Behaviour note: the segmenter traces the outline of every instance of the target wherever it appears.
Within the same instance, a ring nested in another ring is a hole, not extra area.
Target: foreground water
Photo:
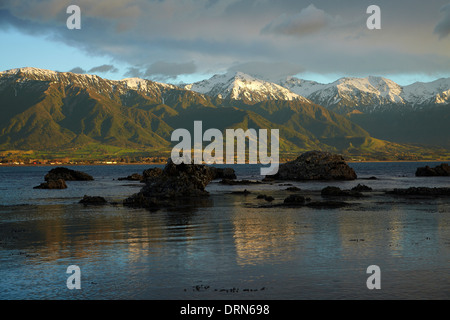
[[[85,207],[77,203],[85,194],[105,196],[110,202],[118,202],[138,191],[142,185],[134,182],[118,181],[117,178],[144,171],[149,166],[79,167],[74,168],[92,174],[96,180],[92,182],[68,182],[69,188],[65,190],[34,190],[50,167],[32,167],[0,168],[0,299],[446,299],[450,298],[450,199],[427,198],[407,199],[383,195],[383,190],[416,186],[449,186],[450,178],[414,178],[415,169],[424,163],[352,163],[361,181],[333,182],[291,183],[303,189],[300,193],[321,201],[320,189],[333,184],[347,190],[360,182],[377,190],[365,199],[348,200],[354,204],[347,208],[319,210],[308,208],[265,208],[266,202],[255,198],[260,192],[273,196],[278,204],[289,194],[281,184],[244,186],[222,186],[217,181],[208,186],[211,196],[195,206],[176,210],[149,211],[125,208],[119,204],[100,207]],[[76,264],[81,268],[82,290],[68,290],[66,268]],[[381,267],[381,290],[367,290],[366,281],[369,276],[366,271],[371,264]],[[259,179],[257,167],[236,167],[239,179]],[[249,196],[235,195],[230,192],[245,189],[252,191]],[[375,175],[378,180],[364,180]]]

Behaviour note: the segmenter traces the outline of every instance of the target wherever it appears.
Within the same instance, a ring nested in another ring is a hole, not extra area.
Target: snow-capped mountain
[[[104,94],[128,94],[130,89],[149,95],[160,96],[162,92],[171,89],[180,89],[173,85],[165,84],[143,79],[133,78],[118,80],[112,80],[104,79],[96,75],[84,74],[79,74],[68,72],[60,72],[36,68],[24,67],[0,72],[0,89],[4,86],[9,85],[13,82],[16,94],[20,94],[20,89],[30,85],[34,85],[38,81],[49,84],[58,84],[66,86],[75,86],[83,89],[95,91]]]
[[[242,100],[242,101],[255,103],[267,100],[286,100],[291,101],[293,100],[309,102],[307,99],[277,84],[256,78],[247,74],[239,72],[234,72],[213,76],[212,78],[184,86],[185,89],[210,96],[225,99]]]
[[[322,84],[318,82],[289,77],[272,82],[259,79],[247,74],[238,72],[212,76],[212,78],[184,86],[185,89],[190,90],[210,96],[226,99],[243,100],[247,102],[258,102],[266,100],[294,100],[311,101],[341,114],[356,112],[369,113],[388,110],[398,110],[419,109],[432,105],[440,105],[450,103],[450,78],[437,80],[429,83],[417,83],[403,87],[391,80],[381,77],[371,76],[364,78],[346,77],[329,84]]]
[[[358,78],[346,77],[329,84],[322,84],[311,81],[303,80],[293,77],[281,80],[278,83],[295,93],[303,96],[316,103],[324,106],[339,113],[359,112],[368,113],[390,109],[420,109],[427,106],[434,105],[440,105],[450,103],[450,78],[437,80],[429,83],[417,83],[403,87],[399,85],[391,80],[381,77],[370,76],[365,78]]]

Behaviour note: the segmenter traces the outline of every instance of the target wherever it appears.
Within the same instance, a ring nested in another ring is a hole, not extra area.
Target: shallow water
[[[273,195],[277,204],[289,194],[281,184],[242,186],[223,186],[216,182],[207,187],[212,196],[188,208],[154,212],[111,205],[100,207],[85,207],[77,203],[84,194],[105,196],[110,201],[118,201],[139,190],[140,184],[113,180],[147,168],[138,166],[76,168],[94,175],[96,182],[70,183],[67,190],[32,190],[33,186],[38,185],[49,168],[0,168],[1,185],[0,232],[0,299],[446,299],[450,298],[450,199],[407,199],[383,195],[381,190],[397,187],[420,186],[448,186],[449,178],[414,178],[415,168],[424,164],[352,163],[359,177],[377,176],[379,180],[327,183],[291,183],[303,189],[301,193],[315,200],[321,200],[319,189],[334,184],[346,189],[362,182],[378,190],[364,199],[346,199],[354,205],[345,208],[321,210],[306,208],[261,208],[267,202],[255,199],[258,193]],[[70,291],[66,286],[66,268],[77,264],[81,269],[82,289]],[[367,268],[370,264],[381,267],[381,290],[367,290]],[[258,179],[258,168],[237,168],[239,178]],[[229,193],[246,188],[253,193],[246,197]]]

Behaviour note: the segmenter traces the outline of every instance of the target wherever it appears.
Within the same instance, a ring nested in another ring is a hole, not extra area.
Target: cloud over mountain
[[[326,74],[334,73],[363,76],[370,74],[403,73],[424,73],[428,74],[450,72],[450,42],[446,41],[450,28],[449,0],[421,1],[417,0],[377,1],[382,10],[382,30],[378,32],[368,31],[366,25],[368,1],[345,0],[341,1],[325,0],[311,4],[310,0],[282,0],[278,1],[258,0],[171,0],[152,1],[142,0],[76,0],[2,0],[0,4],[0,31],[6,31],[12,28],[28,35],[43,37],[75,47],[90,56],[106,57],[111,61],[124,64],[129,67],[127,75],[141,75],[156,79],[175,79],[186,75],[224,72],[239,64],[252,69],[259,62],[270,64],[297,65],[291,72],[303,71]],[[72,4],[80,5],[82,17],[82,29],[75,31],[66,29],[66,7]],[[93,66],[80,66],[90,71]]]

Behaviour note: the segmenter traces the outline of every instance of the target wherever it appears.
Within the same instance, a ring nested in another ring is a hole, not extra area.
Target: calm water
[[[255,199],[258,193],[273,195],[277,204],[289,195],[280,184],[243,186],[223,186],[214,181],[207,187],[212,196],[190,208],[153,212],[114,205],[93,208],[79,205],[78,201],[86,194],[103,196],[112,202],[119,202],[140,189],[141,184],[116,179],[146,169],[150,166],[91,166],[73,168],[92,174],[96,180],[91,182],[69,182],[67,190],[33,190],[33,186],[40,184],[50,167],[0,167],[0,299],[450,299],[450,199],[405,199],[383,195],[382,190],[415,186],[450,186],[450,178],[415,178],[416,167],[427,165],[423,163],[352,163],[360,179],[376,176],[378,180],[325,183],[291,183],[303,189],[300,193],[321,201],[320,190],[331,184],[345,189],[363,183],[377,190],[367,198],[350,200],[354,205],[341,209],[320,210],[307,208],[260,208],[266,201]],[[82,289],[71,291],[66,288],[66,270],[71,264],[81,267]],[[381,269],[381,290],[371,291],[366,288],[366,268],[377,264]],[[239,179],[260,179],[258,167],[235,167]],[[233,195],[229,192],[245,189],[253,192],[248,196]]]

